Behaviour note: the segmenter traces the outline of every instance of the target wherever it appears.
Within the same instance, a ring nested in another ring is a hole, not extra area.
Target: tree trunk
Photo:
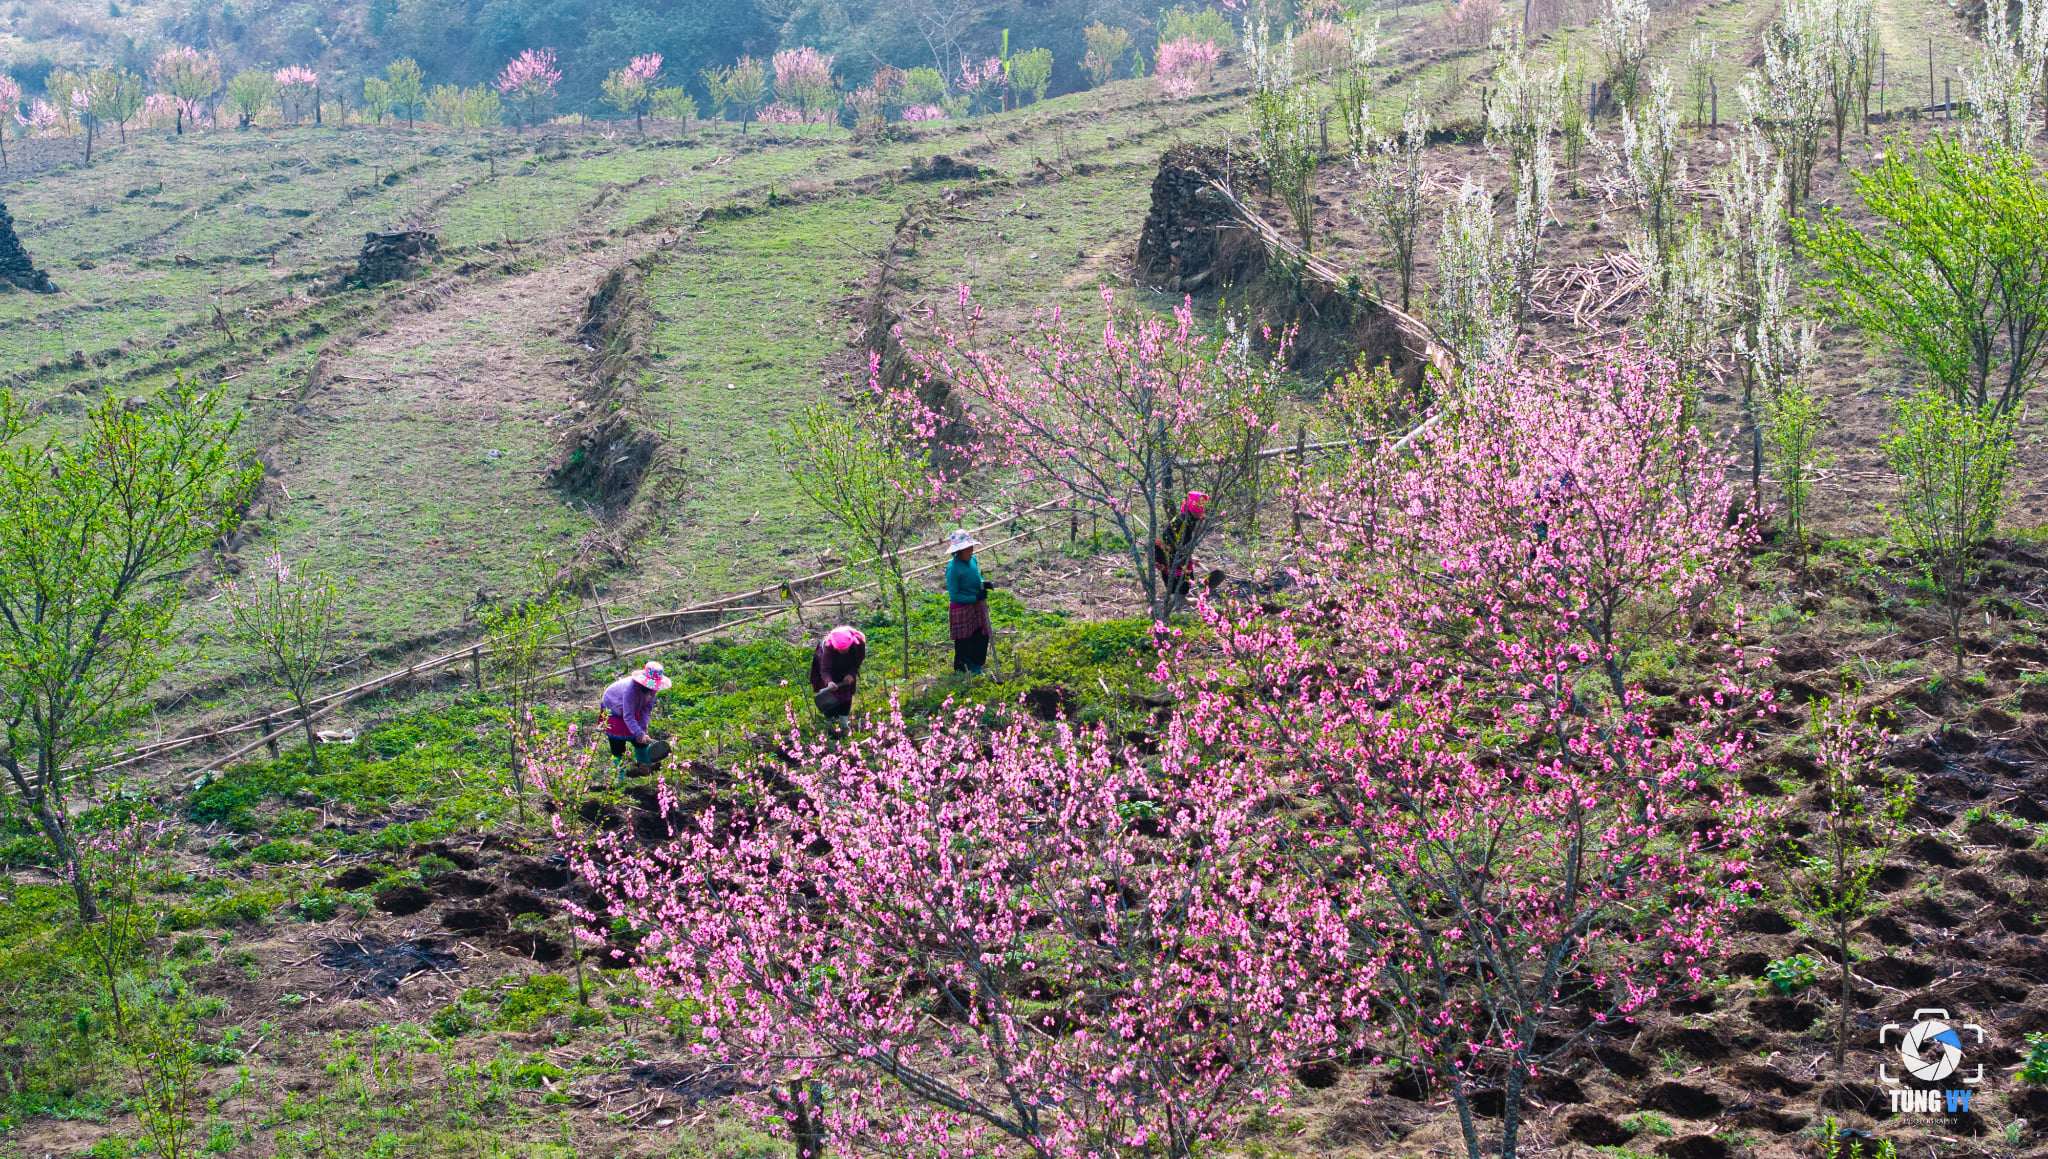
[[[41,826],[60,862],[66,869],[71,880],[81,922],[90,923],[98,921],[100,916],[85,869],[65,820],[52,806],[48,793],[48,783],[45,779],[43,790],[31,796],[26,794]],[[16,772],[17,786],[20,787],[20,775]]]
[[[303,697],[295,698],[297,702],[303,730],[308,748],[309,764],[315,773],[324,773],[324,766],[319,751],[319,742],[314,727],[312,715]]]
[[[1837,921],[1837,946],[1840,974],[1834,1064],[1839,1078],[1844,1070],[1848,1019],[1851,997],[1851,979],[1847,924]]]
[[[91,125],[86,125],[86,131],[85,150],[83,164],[88,167],[91,163],[94,140],[94,131]]]
[[[908,616],[907,584],[899,577],[897,585],[901,639],[900,645],[901,677],[907,682],[910,678],[910,624]]]
[[[1501,1159],[1516,1159],[1521,1115],[1520,1101],[1525,1080],[1525,1064],[1518,1059],[1510,1064],[1504,1083]]]
[[[1469,1102],[1461,1087],[1454,1085],[1452,1091],[1454,1105],[1458,1114],[1461,1134],[1466,1146],[1468,1159],[1485,1159],[1485,1154],[1481,1147]]]

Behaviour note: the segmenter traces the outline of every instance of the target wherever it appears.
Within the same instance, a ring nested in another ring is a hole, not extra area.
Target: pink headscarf
[[[851,626],[841,625],[833,629],[826,635],[824,642],[827,648],[834,651],[845,652],[856,646],[865,644],[865,637],[861,632]]]
[[[1182,514],[1200,518],[1205,516],[1208,497],[1203,491],[1189,491],[1181,507]]]

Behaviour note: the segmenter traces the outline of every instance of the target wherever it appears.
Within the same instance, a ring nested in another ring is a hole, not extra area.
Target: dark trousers
[[[954,640],[955,657],[954,671],[980,675],[986,663],[991,637],[986,631],[968,637]]]

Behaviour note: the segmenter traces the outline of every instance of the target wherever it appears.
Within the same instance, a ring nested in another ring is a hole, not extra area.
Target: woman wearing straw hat
[[[659,661],[648,661],[644,667],[616,680],[605,689],[600,704],[607,717],[605,731],[614,761],[623,757],[628,743],[632,745],[636,762],[643,765],[651,765],[649,727],[657,693],[670,687],[671,682]]]
[[[949,626],[955,652],[954,671],[974,675],[981,674],[986,663],[992,630],[987,597],[993,586],[985,582],[973,553],[979,542],[966,530],[956,530],[949,535],[947,549],[952,558],[946,569],[946,588],[950,599]]]

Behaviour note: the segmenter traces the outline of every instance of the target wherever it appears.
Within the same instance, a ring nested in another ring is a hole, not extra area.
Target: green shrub
[[[318,856],[317,851],[302,842],[285,839],[274,839],[265,842],[251,850],[247,855],[247,860],[255,864],[278,865],[311,860]]]
[[[2028,1047],[2027,1054],[2018,1071],[2018,1081],[2034,1084],[2048,1084],[2048,1033],[2034,1032],[2026,1035]]]
[[[1820,963],[1810,955],[1800,954],[1772,961],[1765,967],[1764,976],[1775,991],[1784,995],[1790,995],[1812,987],[1817,982],[1820,971]]]

